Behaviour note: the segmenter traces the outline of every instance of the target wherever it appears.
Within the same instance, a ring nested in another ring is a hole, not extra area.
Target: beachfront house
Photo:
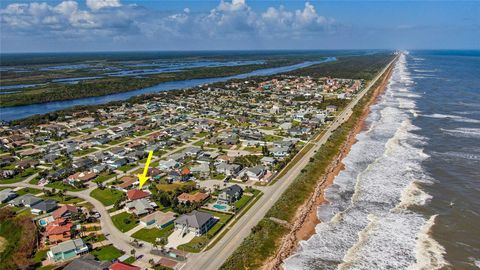
[[[211,214],[195,210],[183,215],[176,219],[174,223],[177,230],[181,230],[183,235],[185,233],[193,233],[199,236],[204,234],[218,221]]]
[[[219,204],[229,204],[234,202],[238,200],[242,197],[243,191],[243,190],[240,186],[235,184],[222,190],[222,192],[218,195],[217,202]]]

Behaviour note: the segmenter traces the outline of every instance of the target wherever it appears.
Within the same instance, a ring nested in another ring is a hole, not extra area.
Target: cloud
[[[206,35],[213,40],[253,40],[270,39],[291,37],[295,38],[310,33],[319,33],[330,31],[336,22],[318,14],[314,6],[307,1],[302,9],[296,10],[288,10],[282,6],[268,8],[264,11],[255,11],[244,0],[220,1],[216,7],[207,12],[196,13],[187,7],[180,12],[175,13],[152,10],[136,5],[124,5],[118,0],[86,0],[86,8],[82,9],[77,1],[67,0],[55,5],[51,5],[46,2],[31,2],[27,4],[11,4],[0,10],[0,21],[2,28],[6,30],[10,36],[17,36],[22,35],[53,36],[57,38],[75,38],[80,39],[109,38],[113,42],[120,42],[131,39],[136,40],[138,36],[154,41],[160,39],[165,42],[171,39],[182,40],[205,40]]]
[[[108,7],[119,7],[123,5],[118,1],[120,0],[86,0],[86,4],[89,8],[93,10],[97,10]]]

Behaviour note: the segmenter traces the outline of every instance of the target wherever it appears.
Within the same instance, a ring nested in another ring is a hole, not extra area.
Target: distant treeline
[[[338,78],[361,79],[370,80],[388,64],[395,56],[391,53],[379,53],[377,54],[358,56],[353,56],[339,57],[338,61],[319,64],[296,70],[286,73],[289,75],[318,77],[334,77]]]
[[[57,53],[6,53],[0,54],[0,65],[5,66],[35,65],[56,64],[69,64],[90,61],[133,61],[156,60],[214,60],[218,61],[247,60],[251,59],[256,60],[264,58],[263,60],[288,57],[297,57],[326,56],[352,54],[364,54],[368,51],[350,50],[326,50],[316,51],[280,50],[278,51],[172,51],[154,52],[150,51],[138,52],[79,52]]]

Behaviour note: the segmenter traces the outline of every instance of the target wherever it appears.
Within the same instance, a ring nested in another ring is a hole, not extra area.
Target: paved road
[[[192,254],[181,268],[183,270],[195,270],[199,269],[206,270],[214,270],[219,269],[224,262],[250,233],[252,228],[264,217],[267,212],[280,197],[301,171],[309,162],[309,159],[314,156],[315,152],[326,142],[332,133],[337,128],[350,117],[353,108],[363,96],[364,96],[387,69],[387,66],[374,78],[368,86],[357,95],[329,127],[320,139],[291,169],[274,184],[265,188],[264,194],[254,206],[243,216],[238,221],[224,236],[216,245],[209,250],[198,254]]]

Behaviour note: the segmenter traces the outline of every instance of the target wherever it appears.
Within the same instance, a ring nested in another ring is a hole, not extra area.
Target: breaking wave
[[[454,121],[468,123],[480,123],[480,120],[454,115],[444,114],[440,114],[437,113],[428,115],[423,115],[421,116],[427,117],[441,119],[450,119]]]
[[[369,128],[357,135],[357,142],[343,161],[345,168],[335,179],[333,184],[325,191],[325,198],[329,202],[318,208],[318,217],[322,222],[316,226],[316,233],[309,240],[300,242],[301,251],[285,260],[283,267],[288,270],[312,269],[404,269],[430,264],[445,265],[440,246],[424,232],[426,226],[431,227],[427,218],[408,209],[414,205],[426,205],[432,197],[420,188],[417,183],[429,183],[430,179],[422,169],[421,162],[430,157],[423,152],[424,138],[411,132],[420,129],[411,123],[412,112],[416,111],[416,99],[420,96],[409,91],[413,83],[406,63],[406,59],[403,54],[397,63],[385,93],[372,108],[367,120]]]
[[[471,138],[480,138],[480,128],[461,128],[449,129],[439,128],[445,133],[454,136],[458,137]]]

